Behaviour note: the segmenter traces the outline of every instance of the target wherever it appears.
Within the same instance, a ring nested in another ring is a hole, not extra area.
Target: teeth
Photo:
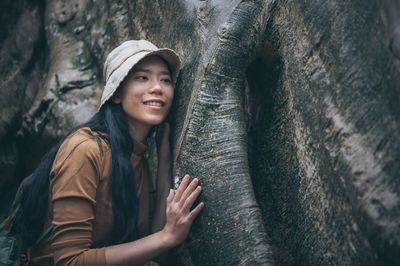
[[[161,108],[162,104],[161,102],[151,101],[152,102],[148,102],[144,103],[147,105],[154,106],[160,106]]]

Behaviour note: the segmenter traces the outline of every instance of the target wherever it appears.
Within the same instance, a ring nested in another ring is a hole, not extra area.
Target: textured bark
[[[400,231],[399,184],[398,180],[400,151],[399,126],[399,62],[388,49],[378,4],[371,1],[354,1],[348,4],[337,1],[320,1],[310,5],[305,1],[277,1],[271,11],[271,25],[268,29],[267,36],[276,52],[276,62],[269,67],[258,60],[249,70],[251,120],[250,135],[252,140],[251,167],[258,201],[262,209],[266,226],[276,248],[274,253],[280,263],[376,265],[381,263],[394,264],[399,262]],[[266,73],[274,77],[268,80]]]
[[[259,265],[275,263],[279,265],[375,265],[400,263],[400,183],[398,178],[400,165],[400,49],[400,2],[395,0],[319,1],[241,1],[203,1],[183,0],[175,1],[83,0],[7,1],[1,3],[0,67],[1,71],[0,110],[1,172],[6,174],[0,185],[1,191],[8,190],[12,177],[16,180],[30,172],[42,154],[61,136],[94,113],[99,100],[103,82],[101,76],[104,57],[114,46],[128,39],[147,39],[160,46],[171,47],[180,54],[184,67],[178,81],[174,105],[170,119],[173,126],[174,175],[181,177],[187,173],[198,178],[204,189],[200,199],[206,206],[194,224],[189,238],[176,252],[183,265]]]
[[[245,68],[261,43],[266,24],[266,5],[261,1],[248,2],[236,1],[229,10],[226,5],[223,10],[217,8],[213,10],[215,17],[221,18],[216,32],[206,34],[209,44],[203,46],[203,69],[196,75],[201,81],[193,86],[188,108],[185,115],[183,127],[179,132],[175,152],[176,172],[179,176],[188,173],[199,178],[205,192],[202,197],[206,207],[194,226],[192,241],[188,243],[190,257],[196,265],[212,264],[217,265],[258,265],[271,263],[272,259],[270,245],[261,221],[260,211],[254,197],[248,166],[246,120],[243,105],[245,92],[243,86],[245,78]],[[209,16],[209,10],[202,9],[198,14],[200,18]]]

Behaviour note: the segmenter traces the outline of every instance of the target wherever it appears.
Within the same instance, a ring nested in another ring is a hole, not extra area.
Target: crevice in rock
[[[277,264],[293,264],[294,256],[289,248],[285,248],[285,238],[284,233],[288,225],[282,224],[280,218],[282,214],[280,211],[286,212],[278,205],[284,201],[281,197],[280,193],[275,193],[278,188],[285,186],[284,182],[288,182],[283,178],[289,174],[280,171],[284,170],[290,171],[291,167],[286,167],[291,161],[293,155],[289,153],[282,157],[282,150],[278,149],[279,142],[285,140],[281,127],[287,119],[287,114],[283,113],[287,110],[287,98],[281,84],[281,62],[274,50],[272,44],[267,41],[263,49],[253,61],[251,62],[246,71],[246,101],[245,105],[247,116],[249,168],[254,188],[254,193],[262,214],[263,222],[268,234],[272,241],[272,246],[274,259]]]

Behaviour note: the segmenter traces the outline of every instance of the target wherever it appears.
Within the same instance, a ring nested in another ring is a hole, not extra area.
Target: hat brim
[[[171,69],[172,73],[172,77],[173,85],[175,86],[180,70],[181,64],[180,60],[177,54],[173,50],[166,48],[160,48],[153,51],[143,51],[136,54],[130,57],[119,66],[111,75],[106,82],[99,109],[100,109],[102,105],[112,97],[122,82],[126,77],[132,68],[142,60],[150,56],[157,55],[163,58],[169,65]]]

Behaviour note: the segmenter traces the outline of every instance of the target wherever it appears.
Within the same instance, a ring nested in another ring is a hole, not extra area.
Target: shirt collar
[[[141,142],[134,139],[133,140],[133,153],[138,156],[139,156],[143,155],[148,148],[149,147],[145,144]]]

